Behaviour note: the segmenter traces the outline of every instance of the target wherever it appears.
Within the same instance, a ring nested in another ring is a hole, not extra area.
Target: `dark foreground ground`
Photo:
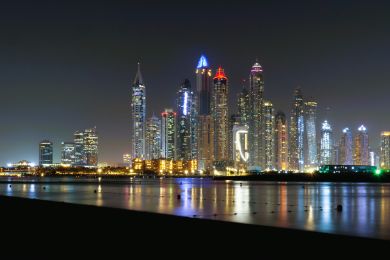
[[[78,205],[29,199],[0,196],[0,209],[1,221],[0,238],[1,246],[0,259],[11,259],[1,257],[10,254],[15,257],[26,255],[35,256],[30,259],[56,259],[67,255],[79,256],[84,253],[90,257],[108,254],[112,256],[106,259],[119,259],[118,254],[127,256],[126,259],[137,258],[130,255],[142,255],[146,258],[153,257],[165,258],[169,256],[175,259],[179,258],[183,259],[191,257],[209,259],[213,257],[244,257],[248,255],[257,255],[256,259],[261,259],[263,255],[274,256],[281,255],[299,256],[304,259],[326,254],[337,256],[345,253],[351,255],[363,253],[376,254],[382,251],[387,251],[390,247],[389,241],[334,235],[303,231],[277,228],[182,217],[117,209]],[[78,259],[78,257],[68,257],[68,259]],[[317,253],[312,254],[312,250]]]

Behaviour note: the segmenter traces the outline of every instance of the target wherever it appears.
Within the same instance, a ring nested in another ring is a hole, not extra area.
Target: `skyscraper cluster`
[[[197,160],[198,172],[224,171],[227,167],[244,168],[250,171],[292,171],[297,172],[312,171],[325,164],[370,165],[370,153],[367,130],[364,126],[359,127],[354,137],[348,127],[342,131],[340,141],[335,143],[334,130],[329,119],[322,121],[319,129],[317,116],[318,104],[314,98],[304,98],[301,88],[295,88],[289,115],[275,109],[274,104],[264,96],[264,86],[263,67],[256,61],[248,72],[248,81],[243,81],[243,87],[237,97],[237,113],[231,113],[228,103],[229,89],[229,80],[223,68],[218,66],[214,74],[206,57],[202,54],[195,69],[195,89],[191,85],[190,80],[186,79],[178,86],[175,108],[166,108],[159,118],[154,115],[146,120],[146,89],[139,66],[131,90],[131,122],[132,158],[150,160],[159,158],[184,161]],[[388,135],[382,134],[382,146],[390,147]],[[390,159],[383,159],[380,164],[389,165]],[[390,158],[383,150],[381,158]]]

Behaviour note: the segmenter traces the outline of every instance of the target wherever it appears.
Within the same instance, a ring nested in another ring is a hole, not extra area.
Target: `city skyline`
[[[378,8],[367,9],[360,2],[352,5],[332,2],[321,14],[321,4],[312,4],[293,15],[288,12],[288,7],[292,8],[291,4],[286,3],[286,9],[276,11],[272,4],[263,5],[262,10],[274,10],[273,14],[280,20],[271,17],[265,12],[256,19],[248,18],[253,11],[244,9],[243,14],[228,18],[233,12],[233,6],[227,6],[227,13],[212,17],[214,4],[210,4],[210,10],[204,10],[205,20],[196,22],[212,25],[201,33],[198,29],[187,32],[189,39],[184,42],[173,36],[195,21],[186,21],[178,28],[169,30],[169,25],[181,21],[182,17],[175,12],[184,6],[175,7],[168,16],[172,20],[159,18],[164,32],[153,35],[163,41],[157,52],[149,43],[144,46],[134,42],[132,33],[115,34],[142,25],[137,32],[147,31],[157,20],[145,20],[152,17],[153,10],[144,18],[137,21],[130,17],[122,21],[115,20],[112,14],[117,13],[119,5],[105,10],[97,5],[93,9],[108,16],[108,25],[117,26],[117,32],[109,33],[107,29],[93,26],[89,37],[82,33],[89,28],[87,21],[93,14],[76,15],[70,24],[64,23],[70,19],[65,15],[52,16],[71,12],[72,5],[63,3],[63,10],[50,5],[51,14],[41,11],[40,19],[10,5],[9,13],[1,16],[2,23],[10,26],[1,29],[6,40],[1,43],[2,75],[0,82],[5,97],[19,97],[20,102],[17,106],[10,98],[0,104],[1,111],[6,111],[2,117],[4,124],[0,133],[0,165],[25,159],[38,163],[37,143],[46,138],[54,143],[54,161],[59,161],[61,141],[71,140],[73,131],[95,125],[99,128],[100,142],[99,161],[118,162],[124,153],[129,153],[129,104],[128,100],[129,86],[133,79],[138,60],[140,60],[148,97],[154,101],[148,102],[147,119],[154,113],[159,115],[165,107],[175,107],[175,93],[184,78],[188,78],[192,86],[196,86],[194,69],[201,53],[206,54],[214,73],[221,64],[229,78],[229,93],[230,111],[235,112],[236,95],[242,88],[242,79],[248,79],[248,71],[257,58],[264,69],[264,96],[271,101],[276,110],[281,110],[289,117],[293,91],[300,84],[304,97],[314,97],[318,103],[318,122],[323,121],[325,108],[332,107],[328,118],[332,125],[334,140],[338,141],[343,127],[350,127],[353,132],[362,124],[366,125],[370,138],[371,148],[378,152],[381,131],[390,130],[390,123],[382,118],[390,112],[389,108],[382,106],[389,94],[387,78],[385,72],[389,62],[384,51],[389,39],[384,26],[389,18]],[[221,31],[230,30],[235,36],[227,46],[221,46],[220,40],[228,36],[219,35],[219,40],[213,42],[216,18],[222,18],[227,24]],[[48,25],[42,26],[40,22],[49,19],[56,30],[52,30]],[[100,32],[106,33],[107,39],[103,42],[97,40]],[[195,8],[193,12],[186,13],[190,17],[196,17],[200,8]],[[137,3],[141,10],[149,10],[150,6]],[[329,14],[341,14],[332,23]],[[170,41],[162,39],[165,34],[172,36]],[[250,39],[254,30],[260,35]],[[37,100],[45,102],[46,106],[38,105]],[[146,42],[151,37],[142,34]],[[40,37],[30,38],[32,32]],[[123,9],[128,11],[130,7],[124,4]],[[290,38],[294,32],[297,38]],[[270,38],[272,32],[278,33]],[[345,30],[349,33],[341,35]]]

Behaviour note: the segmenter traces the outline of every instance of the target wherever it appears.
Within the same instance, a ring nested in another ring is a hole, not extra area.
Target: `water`
[[[273,226],[340,234],[345,234],[357,236],[390,239],[390,184],[364,183],[295,183],[267,182],[225,181],[215,181],[207,178],[199,179],[184,178],[174,179],[106,179],[70,178],[0,178],[0,195],[24,197],[66,202],[128,209],[162,213],[189,217],[204,218],[261,225]],[[339,203],[344,207],[341,213],[334,210]]]

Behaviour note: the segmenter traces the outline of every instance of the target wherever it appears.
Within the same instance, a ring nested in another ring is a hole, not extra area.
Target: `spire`
[[[258,59],[256,57],[256,61],[254,65],[252,66],[251,71],[252,72],[261,72],[263,71],[262,66],[258,63]]]
[[[220,68],[222,67],[219,67],[214,78],[215,79],[220,79],[218,80],[224,79],[226,80],[227,78],[224,72],[224,69]]]
[[[137,71],[133,84],[136,85],[144,85],[142,76],[140,68],[140,62],[137,63],[138,68]]]
[[[198,62],[197,69],[202,68],[207,68],[208,66],[208,62],[205,56],[203,55],[202,54]]]

